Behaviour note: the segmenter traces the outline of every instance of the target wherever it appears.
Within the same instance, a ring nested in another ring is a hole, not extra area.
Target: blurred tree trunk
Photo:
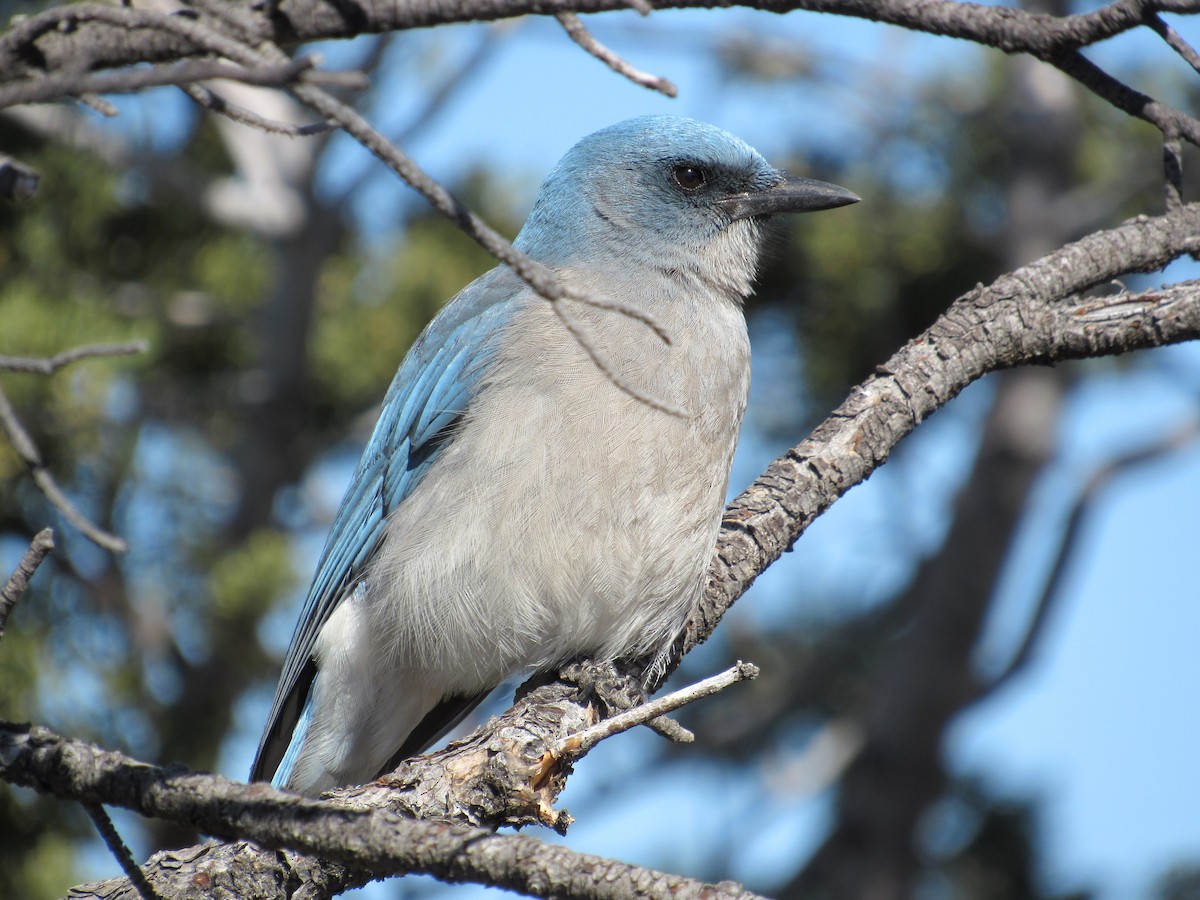
[[[877,657],[862,718],[866,742],[840,784],[835,828],[810,862],[778,895],[785,900],[823,898],[842,900],[900,900],[913,896],[923,869],[919,829],[922,817],[950,783],[942,756],[942,741],[952,719],[982,693],[972,656],[1035,483],[1055,454],[1054,429],[1071,376],[1068,367],[1014,370],[989,376],[996,393],[972,470],[957,499],[952,524],[940,551],[922,563],[908,589],[893,602],[914,611],[909,627]],[[1011,150],[1002,256],[1005,271],[1025,263],[1068,241],[1078,224],[1054,213],[1072,186],[1079,131],[1076,90],[1064,76],[1026,56],[1006,58],[1006,82],[1013,87],[1001,121],[1001,143]],[[1033,874],[1016,865],[1003,868],[1011,889],[995,896],[1029,896]],[[1065,3],[1026,3],[1039,11],[1065,15]]]

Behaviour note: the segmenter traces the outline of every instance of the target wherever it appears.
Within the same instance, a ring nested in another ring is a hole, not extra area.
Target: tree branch
[[[49,375],[66,366],[85,359],[133,355],[146,352],[149,347],[148,341],[140,340],[122,343],[85,345],[68,350],[50,357],[20,357],[0,355],[0,371]]]
[[[601,43],[589,32],[578,15],[572,12],[560,12],[555,15],[569,37],[586,52],[607,65],[610,69],[638,85],[660,92],[669,97],[675,98],[678,92],[676,87],[670,80],[637,69]]]
[[[27,589],[29,581],[49,553],[54,549],[53,532],[51,528],[44,528],[36,535],[12,574],[0,592],[0,642],[3,638],[7,622],[21,594]]]
[[[123,553],[128,549],[125,541],[94,524],[74,505],[45,466],[37,447],[17,416],[4,392],[0,389],[0,427],[6,434],[13,447],[29,470],[36,485],[55,508],[74,526],[97,545],[116,553]]]
[[[1157,460],[1194,442],[1200,434],[1200,420],[1194,420],[1149,445],[1136,448],[1109,461],[1092,473],[1074,501],[1055,548],[1055,554],[1021,641],[1003,670],[987,682],[979,685],[976,700],[990,696],[1009,683],[1027,668],[1055,601],[1060,595],[1063,581],[1078,545],[1080,536],[1095,503],[1114,479],[1131,469]]]
[[[21,201],[31,199],[36,193],[40,175],[33,169],[7,155],[0,154],[0,199],[11,201]]]
[[[586,729],[556,742],[551,752],[554,757],[578,760],[603,740],[642,724],[647,724],[657,717],[664,716],[683,706],[716,694],[741,681],[756,678],[760,672],[757,666],[739,660],[737,664],[726,671],[664,696],[609,717]]]
[[[263,86],[283,86],[294,82],[320,62],[318,56],[306,56],[285,63],[248,68],[213,60],[188,61],[167,65],[91,74],[61,73],[38,78],[12,82],[0,87],[0,108],[52,100],[64,96],[75,96],[87,93],[129,93],[163,85],[183,85],[216,78]]]
[[[102,839],[121,867],[140,900],[159,900],[158,895],[134,860],[130,852],[101,803],[81,801],[81,804],[91,819]]]
[[[41,728],[0,723],[0,778],[63,798],[121,806],[149,816],[183,824],[217,836],[246,837],[265,848],[291,848],[377,876],[424,872],[450,882],[472,882],[509,888],[532,896],[594,900],[625,900],[635,897],[675,900],[723,898],[730,900],[755,900],[755,896],[730,882],[712,885],[554,846],[524,836],[496,834],[480,828],[414,820],[386,810],[343,806],[335,801],[312,801],[259,784],[243,786],[222,777],[151,766]]]
[[[1189,204],[1173,215],[1135,218],[1113,229],[1097,232],[960,297],[925,333],[912,340],[865,381],[809,437],[773,463],[748,489],[727,507],[702,602],[689,623],[677,659],[709,636],[722,616],[764,570],[784,553],[817,516],[885,461],[896,444],[931,414],[986,372],[1028,363],[1046,363],[1111,354],[1200,338],[1200,282],[1183,282],[1158,291],[1084,299],[1073,296],[1127,273],[1152,271],[1185,254],[1200,252],[1200,204]]]
[[[1042,59],[1099,42],[1146,24],[1160,13],[1193,14],[1200,12],[1197,0],[1121,0],[1085,13],[1060,17],[1011,8],[945,0],[749,0],[736,5],[783,14],[801,10],[868,19],[916,31],[968,40],[1011,53],[1025,52]],[[452,4],[431,0],[410,0],[404,4],[347,3],[336,0],[292,0],[288,4],[271,6],[270,13],[248,11],[241,18],[254,23],[256,38],[280,44],[352,37],[359,35],[427,27],[455,22],[490,21],[533,14],[594,13],[629,9],[628,0],[465,0]],[[0,40],[0,80],[19,76],[31,66],[26,48],[36,41],[38,48],[37,65],[47,71],[76,68],[82,58],[89,68],[124,66],[143,61],[159,62],[196,54],[198,46],[183,35],[141,25],[133,36],[114,20],[96,20],[78,11],[97,7],[84,5],[46,11],[23,21]],[[710,0],[663,0],[654,4],[656,9],[710,7]],[[81,58],[81,45],[89,49]]]

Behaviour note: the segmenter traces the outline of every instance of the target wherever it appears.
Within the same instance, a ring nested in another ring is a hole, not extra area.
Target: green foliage
[[[279,530],[264,529],[254,533],[240,546],[216,561],[210,569],[211,607],[213,614],[224,619],[256,619],[265,613],[277,599],[294,586],[296,578],[290,555],[290,540]]]
[[[354,410],[379,403],[407,348],[441,307],[475,278],[494,267],[497,261],[442,215],[427,210],[413,220],[404,232],[367,253],[342,255],[329,260],[321,275],[311,347],[312,368],[326,402]],[[496,227],[512,236],[517,230],[507,192],[494,173],[475,170],[456,193]]]
[[[359,408],[380,400],[407,348],[442,305],[469,282],[495,265],[495,260],[443,218],[425,217],[386,252],[377,252],[367,261],[347,256],[331,260],[322,275],[311,351],[314,371],[329,402]]]

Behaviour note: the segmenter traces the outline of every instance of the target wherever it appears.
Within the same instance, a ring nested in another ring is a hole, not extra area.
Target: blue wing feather
[[[468,286],[435,318],[408,353],[386,395],[382,412],[332,525],[294,633],[251,774],[252,780],[263,780],[291,766],[299,747],[292,736],[303,722],[315,666],[312,655],[320,631],[339,604],[348,597],[377,550],[384,533],[389,512],[405,500],[453,437],[450,426],[466,411],[498,349],[494,335],[505,326],[527,289],[505,268],[497,268]]]

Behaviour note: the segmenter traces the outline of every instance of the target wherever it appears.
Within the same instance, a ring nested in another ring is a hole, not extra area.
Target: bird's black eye
[[[702,168],[693,164],[681,164],[674,167],[672,174],[673,179],[677,186],[688,192],[694,192],[704,185],[706,181],[706,175]]]

